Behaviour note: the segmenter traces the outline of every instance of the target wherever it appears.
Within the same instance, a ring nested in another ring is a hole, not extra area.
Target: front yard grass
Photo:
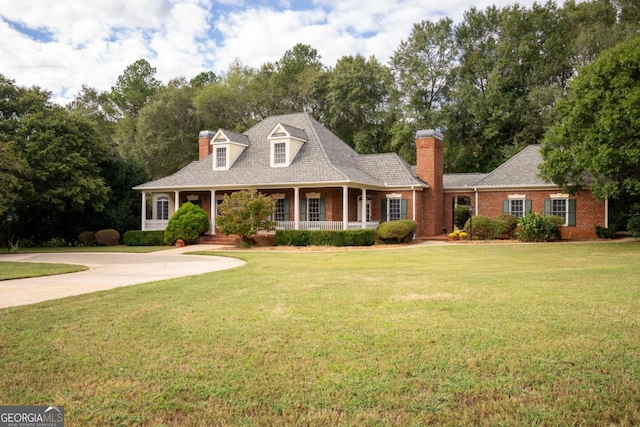
[[[229,252],[249,262],[242,268],[187,278],[140,285],[0,311],[0,405],[65,405],[66,425],[169,426],[234,425],[260,426],[285,425],[377,425],[632,426],[640,423],[640,243],[584,244],[456,245],[401,249],[323,252]]]
[[[0,281],[5,280],[44,276],[82,271],[88,269],[84,266],[64,264],[42,263],[8,262],[1,261],[0,264]]]

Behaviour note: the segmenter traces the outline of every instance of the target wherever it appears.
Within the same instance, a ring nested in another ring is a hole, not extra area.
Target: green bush
[[[95,240],[97,245],[104,246],[115,246],[119,244],[120,240],[120,234],[117,230],[113,229],[103,229],[95,233]]]
[[[454,225],[459,228],[462,228],[469,218],[470,214],[468,206],[464,205],[457,205],[454,211]]]
[[[561,218],[554,216],[545,217],[534,213],[531,213],[519,218],[518,223],[519,228],[518,239],[522,241],[540,242],[545,241],[549,241],[556,238],[560,238],[560,229],[559,225],[564,222]]]
[[[78,236],[78,242],[80,246],[92,246],[96,244],[95,232],[87,231],[83,231],[85,232],[81,232]]]
[[[631,234],[632,236],[636,237],[640,237],[640,204],[635,204],[630,208],[629,216],[627,222],[627,229]]]
[[[207,213],[201,208],[189,202],[182,205],[169,220],[168,224],[164,232],[164,243],[168,245],[173,245],[179,238],[188,244],[194,244],[198,242],[199,236],[209,230],[210,225]]]
[[[359,230],[323,231],[293,230],[280,230],[276,232],[275,239],[275,244],[281,246],[334,246],[338,247],[345,246],[370,246],[375,244],[375,231],[371,229],[361,229]]]
[[[126,231],[123,237],[123,243],[128,246],[160,246],[164,245],[164,230],[156,230],[144,231],[136,230]]]
[[[472,238],[482,240],[493,239],[496,237],[496,233],[494,221],[490,218],[486,216],[480,215],[476,215],[471,218],[465,223],[464,227],[464,231],[468,233]]]
[[[512,238],[514,234],[516,228],[518,224],[518,219],[515,215],[509,214],[501,214],[494,220],[494,224],[495,234],[497,238]]]
[[[405,243],[411,241],[414,233],[417,227],[417,222],[410,220],[397,220],[393,221],[389,221],[381,223],[376,230],[377,237],[384,243]]]
[[[45,247],[64,247],[69,246],[67,242],[64,238],[52,238],[42,244]]]
[[[598,238],[605,239],[611,239],[615,237],[615,232],[616,232],[615,228],[610,226],[609,228],[600,226],[601,225],[596,224],[595,227],[595,231]]]

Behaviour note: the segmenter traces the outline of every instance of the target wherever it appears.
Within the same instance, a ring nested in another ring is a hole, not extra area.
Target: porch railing
[[[168,222],[168,220],[145,220],[145,229],[150,231],[155,230],[165,230],[167,226]]]
[[[341,221],[298,221],[298,230],[311,230],[334,231],[344,230],[344,223]],[[279,221],[276,226],[276,230],[295,230],[295,221]],[[362,229],[362,222],[348,222],[348,229]],[[380,223],[371,221],[366,223],[366,228],[377,228]],[[271,233],[265,232],[263,234],[269,234]]]
[[[344,225],[342,221],[298,221],[298,230],[336,230],[334,231],[343,230]],[[145,226],[146,230],[165,230],[169,220],[145,220]],[[295,230],[295,221],[279,221],[276,226],[276,230]],[[362,222],[348,222],[348,229],[362,229]],[[379,222],[375,221],[370,221],[366,223],[366,228],[378,228]]]

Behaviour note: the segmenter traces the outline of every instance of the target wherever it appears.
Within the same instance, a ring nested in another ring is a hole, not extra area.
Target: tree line
[[[488,172],[528,144],[541,143],[547,131],[562,120],[562,113],[554,106],[567,97],[569,86],[584,66],[596,60],[602,52],[640,34],[640,7],[635,0],[593,0],[579,3],[570,0],[560,7],[553,2],[526,7],[518,5],[468,10],[458,25],[448,18],[414,23],[408,38],[400,43],[387,63],[357,55],[344,56],[332,66],[324,66],[320,54],[311,46],[297,43],[278,60],[252,69],[236,59],[222,75],[206,71],[189,80],[180,76],[166,83],[156,80],[156,69],[144,58],[128,66],[109,91],[102,92],[85,85],[68,106],[53,105],[50,93],[37,87],[19,87],[8,77],[0,76],[0,217],[4,228],[10,214],[17,234],[39,240],[58,235],[71,236],[85,230],[111,226],[122,232],[139,227],[139,197],[130,187],[172,173],[197,158],[197,135],[200,130],[222,128],[242,132],[270,115],[307,111],[360,153],[396,152],[412,164],[415,160],[414,137],[416,129],[439,128],[445,136],[445,172]]]

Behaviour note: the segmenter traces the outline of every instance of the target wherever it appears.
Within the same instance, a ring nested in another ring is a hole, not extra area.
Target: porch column
[[[413,210],[412,217],[413,221],[417,221],[416,212],[416,191],[417,190],[413,189],[412,204],[412,212]]]
[[[348,230],[349,213],[348,198],[348,186],[343,186],[343,230]]]
[[[179,191],[175,191],[174,202],[174,214],[179,208]]]
[[[300,214],[299,209],[300,211],[300,202],[299,187],[294,187],[294,213],[295,211],[294,220],[294,229],[297,230],[299,229]]]
[[[146,230],[146,192],[142,191],[141,193],[142,197],[141,216],[141,230],[144,231]]]
[[[216,216],[216,210],[217,206],[216,201],[216,191],[214,190],[210,190],[211,195],[210,206],[211,217],[210,226],[210,232],[213,236],[214,235],[216,234],[215,230]]]
[[[367,192],[365,188],[363,188],[362,191],[362,204],[361,208],[362,216],[362,229],[366,229],[367,227],[367,205],[368,207],[367,200]]]

